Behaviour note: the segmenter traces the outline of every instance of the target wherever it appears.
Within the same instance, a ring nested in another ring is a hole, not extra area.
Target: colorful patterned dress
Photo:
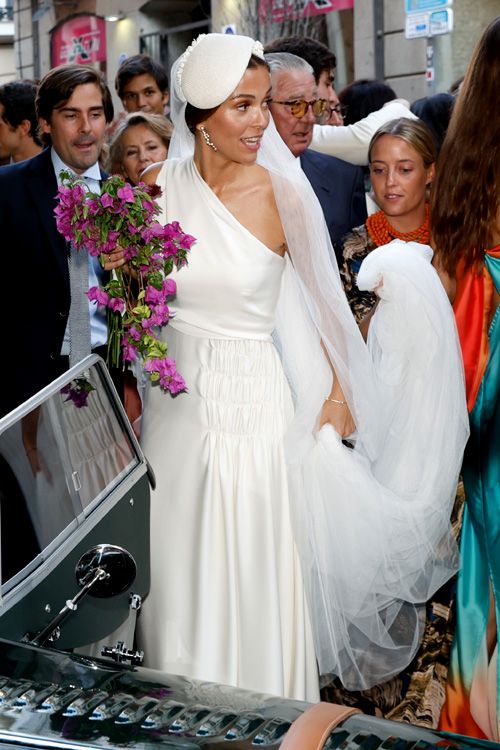
[[[457,295],[454,307],[464,357],[471,433],[464,459],[463,474],[466,498],[461,545],[462,562],[458,580],[457,603],[457,628],[452,654],[445,706],[442,713],[440,727],[445,730],[498,741],[499,737],[497,655],[498,629],[500,621],[500,322],[500,306],[493,312],[493,287],[500,293],[500,245],[487,253],[482,274],[459,268],[457,275]],[[494,598],[496,621],[496,643],[486,643],[491,594]]]

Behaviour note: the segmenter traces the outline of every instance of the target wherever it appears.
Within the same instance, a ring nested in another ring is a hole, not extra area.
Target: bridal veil
[[[430,261],[433,252],[425,246],[396,241],[373,252],[364,262],[358,280],[367,289],[377,289],[381,300],[372,320],[367,344],[361,337],[345,297],[320,205],[297,160],[280,138],[271,119],[262,141],[257,161],[270,173],[289,252],[276,318],[275,340],[294,399],[295,416],[286,437],[292,519],[310,611],[320,674],[337,675],[348,689],[363,689],[390,678],[408,665],[418,648],[425,617],[425,602],[457,570],[458,554],[449,523],[468,427],[461,357],[451,306]],[[262,57],[262,45],[246,37],[212,34],[200,36],[173,66],[171,114],[175,126],[168,159],[192,157],[195,139],[185,123],[186,91],[184,76],[191,76],[200,91],[211,91],[203,106],[217,106],[232,92],[244,73],[251,53]],[[326,394],[330,392],[332,376],[325,349],[340,383],[358,428],[348,448],[329,425],[317,431],[317,421]],[[225,79],[221,71],[232,69]]]

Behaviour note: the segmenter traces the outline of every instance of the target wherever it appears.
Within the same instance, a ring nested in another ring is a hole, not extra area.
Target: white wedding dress
[[[289,262],[262,244],[232,216],[199,175],[192,159],[166,162],[157,180],[164,190],[162,223],[175,220],[198,240],[189,254],[189,266],[173,273],[178,286],[173,319],[163,331],[180,373],[185,378],[189,391],[174,398],[149,385],[144,403],[143,448],[155,471],[158,486],[152,496],[151,589],[141,611],[138,636],[147,666],[193,677],[308,701],[318,701],[318,677],[314,646],[298,556],[292,531],[283,438],[293,413],[290,391],[272,337],[283,272]]]
[[[152,586],[140,619],[139,639],[149,666],[260,691],[315,701],[318,696],[318,676],[336,675],[349,690],[367,689],[402,671],[417,654],[427,600],[457,569],[458,555],[449,520],[468,427],[460,349],[451,307],[424,245],[397,241],[370,253],[357,278],[381,297],[365,346],[357,328],[328,253],[328,237],[319,204],[295,160],[269,126],[261,149],[263,162],[270,173],[289,252],[285,260],[266,247],[237,222],[198,174],[191,156],[168,160],[157,179],[164,189],[160,222],[179,220],[183,229],[196,237],[187,268],[176,271],[175,317],[164,332],[190,391],[173,399],[150,385],[146,397],[143,422],[144,449],[159,479],[152,501]],[[317,431],[317,419],[333,379],[324,346],[357,424],[353,450],[345,447],[330,425]],[[291,160],[286,171],[273,162],[282,148],[282,161]]]

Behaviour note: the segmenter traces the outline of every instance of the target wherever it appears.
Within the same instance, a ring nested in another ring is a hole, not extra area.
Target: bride
[[[151,510],[151,589],[141,612],[138,636],[149,666],[184,675],[310,701],[319,697],[318,674],[337,673],[348,687],[360,689],[397,673],[410,661],[419,644],[422,604],[456,569],[456,552],[448,523],[467,427],[459,353],[451,310],[422,246],[391,247],[382,257],[374,251],[362,280],[383,298],[373,319],[368,349],[353,322],[332,258],[326,226],[312,188],[269,120],[270,80],[260,43],[242,36],[211,34],[199,36],[176,63],[172,73],[174,134],[166,163],[150,178],[162,187],[162,219],[176,220],[197,239],[187,267],[175,272],[177,293],[168,330],[169,349],[189,387],[173,400],[154,387],[147,387],[143,420],[143,445],[158,477]],[[343,446],[340,437],[353,434],[354,450]]]

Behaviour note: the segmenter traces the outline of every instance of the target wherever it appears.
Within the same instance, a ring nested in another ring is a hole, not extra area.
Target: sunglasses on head
[[[316,118],[322,118],[329,109],[329,104],[327,100],[323,99],[317,99],[309,101],[302,99],[289,100],[285,101],[280,101],[273,99],[272,103],[280,104],[288,107],[292,115],[298,119],[304,117],[308,111],[309,107],[311,107],[313,113]]]

